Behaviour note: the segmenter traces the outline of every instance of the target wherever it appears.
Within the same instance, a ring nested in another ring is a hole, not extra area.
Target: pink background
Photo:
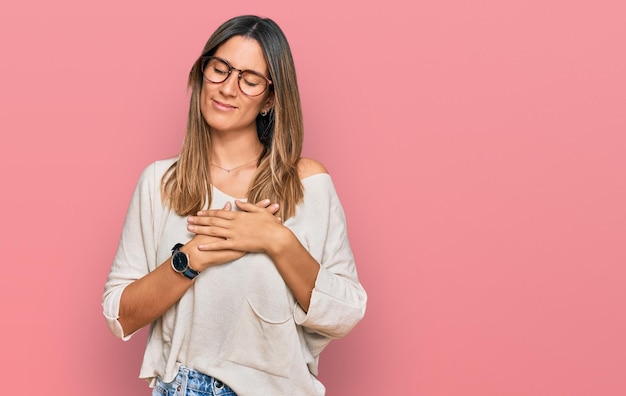
[[[4,4],[0,15],[0,82],[2,273],[0,277],[1,331],[0,347],[4,394],[147,395],[150,391],[137,377],[146,331],[124,344],[109,333],[101,313],[100,299],[130,196],[140,171],[151,161],[177,154],[184,131],[187,104],[186,73],[211,32],[225,19],[245,12],[272,17],[284,30],[292,46],[300,82],[306,126],[305,154],[321,161],[329,168],[344,204],[360,275],[370,297],[366,319],[345,339],[334,342],[322,356],[321,371],[329,396],[371,394],[438,395],[626,395],[626,8],[622,0],[440,1],[330,2],[254,1],[117,1],[41,1]]]

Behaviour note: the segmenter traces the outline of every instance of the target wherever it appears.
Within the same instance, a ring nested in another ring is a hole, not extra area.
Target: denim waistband
[[[221,381],[220,380],[187,367],[180,365],[178,373],[174,382],[178,383],[186,390],[206,392],[216,395],[235,395],[234,391]]]

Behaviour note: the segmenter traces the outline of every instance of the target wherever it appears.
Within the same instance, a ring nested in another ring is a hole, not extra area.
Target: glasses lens
[[[256,72],[250,70],[246,70],[234,75],[238,77],[238,83],[240,88],[243,93],[249,96],[258,96],[264,92],[269,84],[268,80],[262,75]],[[203,70],[204,76],[207,80],[213,83],[223,83],[229,76],[229,71],[234,70],[225,61],[215,57],[210,57],[205,60],[205,62]],[[236,69],[235,73],[237,73],[238,69]]]
[[[249,71],[245,71],[241,73],[241,77],[239,80],[239,85],[241,90],[247,95],[251,96],[255,96],[259,95],[263,93],[267,87],[268,83],[265,77],[260,75],[255,72]]]
[[[229,66],[223,61],[219,59],[211,57],[208,60],[204,68],[204,76],[210,81],[214,83],[220,83],[226,80],[229,74]]]

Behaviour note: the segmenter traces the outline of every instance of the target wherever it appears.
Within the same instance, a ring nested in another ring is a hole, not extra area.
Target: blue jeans
[[[184,366],[180,366],[179,371],[175,379],[169,383],[164,383],[161,378],[157,378],[157,382],[152,392],[152,396],[236,396],[236,393],[229,387],[217,379],[188,368]]]

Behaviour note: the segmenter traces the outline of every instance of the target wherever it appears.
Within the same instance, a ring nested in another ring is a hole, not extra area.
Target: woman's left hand
[[[221,210],[207,210],[198,212],[197,216],[193,216],[188,219],[188,229],[192,232],[217,237],[223,239],[211,243],[198,245],[198,249],[203,251],[232,250],[267,253],[287,238],[286,229],[281,223],[280,219],[275,216],[266,209],[247,202],[235,201],[235,204],[241,211]]]

